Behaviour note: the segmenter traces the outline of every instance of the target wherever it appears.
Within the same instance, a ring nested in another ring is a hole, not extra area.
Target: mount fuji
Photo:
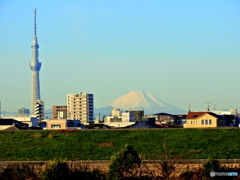
[[[144,110],[144,114],[151,114],[163,112],[165,113],[176,114],[182,114],[187,112],[183,110],[167,103],[158,98],[150,93],[145,91],[132,91],[115,100],[106,106],[95,110],[96,113],[102,110],[103,111],[108,111],[108,115],[113,108],[118,108],[122,110]]]

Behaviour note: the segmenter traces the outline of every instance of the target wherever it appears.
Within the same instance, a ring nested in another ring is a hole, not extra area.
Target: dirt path
[[[109,162],[104,162],[98,163],[100,162],[92,163],[94,162],[88,163],[84,162],[83,164],[82,162],[82,165],[86,165],[92,168],[96,168],[104,170],[108,170],[109,168],[108,169],[109,165]],[[178,170],[179,171],[181,172],[187,169],[187,168],[192,169],[202,167],[203,164],[201,163],[187,164],[183,163],[185,164],[178,164],[176,165]],[[151,169],[157,169],[157,162],[156,164],[154,163],[142,163],[147,166]],[[225,164],[221,164],[226,166],[229,167],[235,167],[240,165],[238,164],[232,163],[229,163]]]
[[[78,166],[80,165],[87,166],[91,168],[96,168],[104,170],[108,170],[109,165],[109,161],[105,160],[107,161],[68,161],[68,163],[74,165]],[[191,169],[195,168],[202,167],[204,161],[192,162],[186,162],[177,164],[177,168],[179,171],[183,171],[187,168]],[[44,164],[48,163],[48,161],[8,161],[0,161],[0,165],[1,167],[5,167],[9,164],[16,163],[23,163],[44,166]],[[157,169],[157,166],[158,162],[156,161],[146,161],[142,163],[151,169]],[[233,161],[229,161],[229,163],[226,163],[226,161],[221,163],[223,164],[221,165],[225,165],[229,167],[233,167],[240,166],[240,163],[237,163]]]

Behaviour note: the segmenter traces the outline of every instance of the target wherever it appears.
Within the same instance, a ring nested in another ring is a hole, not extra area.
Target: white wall
[[[128,112],[123,112],[122,115],[122,122],[134,122],[134,119],[132,113]]]

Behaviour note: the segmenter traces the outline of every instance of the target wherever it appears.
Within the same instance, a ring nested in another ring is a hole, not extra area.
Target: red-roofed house
[[[226,118],[224,116],[215,114],[216,113],[208,112],[189,112],[187,115],[186,119],[186,123],[182,126],[185,128],[200,128],[217,127],[223,127],[225,126]]]

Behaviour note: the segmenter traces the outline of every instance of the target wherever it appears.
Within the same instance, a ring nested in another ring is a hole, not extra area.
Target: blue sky
[[[85,92],[93,93],[95,97],[95,107],[102,107],[119,97],[133,90],[144,90],[149,92],[166,102],[187,111],[189,102],[193,110],[204,110],[207,106],[206,102],[213,102],[209,105],[218,109],[240,109],[239,97],[240,37],[240,0],[200,0],[196,1],[188,0],[147,0],[121,0],[116,1],[106,0],[97,1],[63,0],[40,1],[34,0],[0,0],[0,58],[1,62],[0,71],[1,82],[0,87],[0,100],[2,104],[2,110],[15,111],[21,107],[30,108],[31,88],[31,72],[29,66],[31,59],[31,45],[33,34],[33,9],[37,8],[37,34],[39,45],[40,60],[42,67],[40,72],[41,90],[41,97],[45,103],[45,108],[50,109],[52,105],[66,105],[66,94]]]

